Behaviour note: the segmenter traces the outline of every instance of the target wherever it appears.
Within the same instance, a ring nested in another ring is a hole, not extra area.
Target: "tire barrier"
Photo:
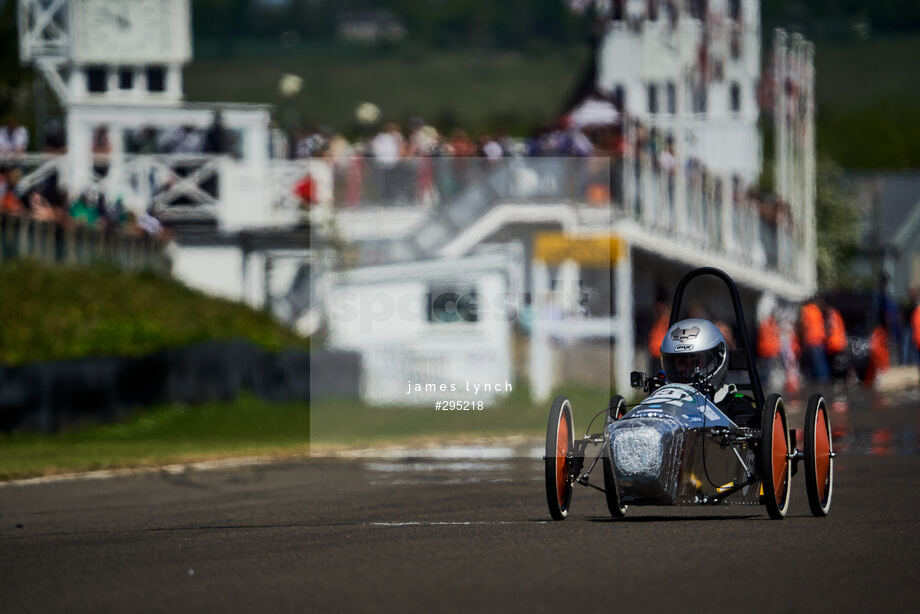
[[[162,351],[141,357],[92,357],[61,361],[32,363],[20,366],[0,366],[0,431],[28,430],[51,433],[76,424],[113,421],[124,417],[135,409],[159,403],[201,403],[211,401],[229,401],[246,391],[268,401],[304,401],[323,397],[357,398],[360,392],[361,356],[353,352],[287,350],[268,352],[246,341],[213,341]]]

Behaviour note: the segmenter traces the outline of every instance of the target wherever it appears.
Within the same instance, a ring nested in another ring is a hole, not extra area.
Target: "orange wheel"
[[[605,451],[603,458],[604,488],[608,509],[612,517],[621,518],[625,516],[628,506],[620,503],[613,464],[611,456],[612,452],[605,428]],[[614,421],[619,419],[626,413],[627,409],[625,400],[622,396],[616,395],[610,401],[605,418],[605,427]]]
[[[771,518],[780,519],[786,515],[789,507],[792,471],[789,455],[791,447],[784,404],[782,398],[774,393],[767,400],[762,414],[760,452],[762,483],[764,502]]]
[[[551,516],[554,520],[564,520],[567,515],[571,500],[574,482],[572,471],[574,447],[573,424],[572,411],[570,402],[565,396],[558,396],[553,402],[548,421],[544,460],[547,502]]]
[[[831,428],[826,401],[822,395],[816,394],[809,399],[805,416],[805,433],[804,452],[806,483],[806,490],[811,511],[814,516],[826,516],[830,508],[833,491],[833,468],[834,458]]]

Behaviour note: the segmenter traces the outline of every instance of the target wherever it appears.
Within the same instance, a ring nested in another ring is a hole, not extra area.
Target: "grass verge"
[[[141,410],[121,423],[89,426],[53,435],[41,435],[25,433],[0,434],[0,480],[116,468],[147,467],[220,458],[250,456],[298,457],[307,454],[312,446],[323,453],[363,447],[514,436],[543,438],[550,404],[532,403],[520,385],[512,394],[487,406],[483,411],[435,411],[433,405],[422,407],[371,407],[356,401],[332,400],[315,403],[272,403],[251,397],[190,407],[174,405]],[[606,407],[607,391],[567,386],[566,391],[574,406],[576,434],[585,430],[591,417]]]
[[[326,450],[336,446],[347,447],[371,446],[389,442],[486,437],[498,437],[516,435],[532,436],[542,438],[545,434],[550,402],[539,404],[531,400],[525,386],[517,385],[512,393],[495,402],[486,402],[483,411],[436,411],[432,402],[423,406],[409,407],[371,407],[354,401],[320,401],[311,406],[311,444]],[[605,409],[609,396],[606,391],[579,386],[567,386],[561,393],[569,397],[573,405],[576,432],[583,431],[594,414]]]
[[[53,435],[41,435],[24,433],[0,434],[0,480],[82,471],[131,467],[155,466],[225,457],[263,455],[302,455],[308,452],[309,412],[305,403],[268,403],[249,396],[227,403],[211,403],[192,407],[176,405],[152,408],[138,412],[123,422],[85,427]]]

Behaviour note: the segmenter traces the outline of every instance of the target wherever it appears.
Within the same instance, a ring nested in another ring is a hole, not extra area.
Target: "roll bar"
[[[765,400],[750,336],[745,321],[740,297],[736,283],[729,275],[720,269],[713,267],[702,267],[690,271],[681,279],[677,286],[674,297],[669,322],[669,327],[674,325],[678,321],[685,288],[689,282],[698,277],[706,275],[710,275],[721,279],[727,286],[732,300],[737,326],[740,330],[741,339],[743,343],[754,399],[759,410],[763,409]]]

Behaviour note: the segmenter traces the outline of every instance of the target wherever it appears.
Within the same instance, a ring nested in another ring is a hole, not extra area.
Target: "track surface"
[[[0,488],[0,596],[3,611],[422,611],[508,610],[513,611],[702,611],[790,609],[794,611],[888,611],[915,607],[920,566],[920,457],[917,453],[920,406],[916,398],[887,407],[854,406],[837,421],[850,424],[849,451],[838,459],[833,508],[828,519],[814,519],[808,513],[802,472],[794,479],[791,518],[771,522],[762,507],[632,508],[624,521],[608,520],[602,494],[579,487],[567,522],[547,522],[540,460],[432,461],[342,461],[322,460],[220,471],[154,474]]]

